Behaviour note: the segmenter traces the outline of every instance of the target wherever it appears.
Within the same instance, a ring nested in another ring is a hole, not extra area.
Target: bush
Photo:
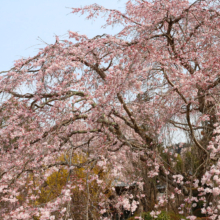
[[[185,217],[181,216],[178,214],[172,213],[168,213],[164,211],[162,211],[158,216],[157,218],[153,218],[150,214],[150,212],[143,212],[141,215],[142,219],[145,220],[178,220],[185,219]],[[141,216],[139,215],[141,214],[137,215],[136,215],[128,219],[129,220],[135,220],[135,217]]]

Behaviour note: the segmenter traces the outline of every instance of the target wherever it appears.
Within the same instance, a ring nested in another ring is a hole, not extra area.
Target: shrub
[[[168,213],[164,211],[162,211],[158,216],[157,218],[152,217],[150,214],[150,212],[145,212],[141,213],[141,214],[142,219],[145,220],[178,220],[185,219],[185,217],[178,215],[180,214],[170,213],[170,212]],[[140,214],[138,215],[136,215],[128,219],[129,220],[133,220],[137,219],[134,217],[139,217],[140,215]]]

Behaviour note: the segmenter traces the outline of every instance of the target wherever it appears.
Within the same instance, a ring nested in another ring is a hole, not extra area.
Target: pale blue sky
[[[22,57],[34,56],[38,52],[38,48],[44,47],[44,44],[37,38],[39,37],[49,44],[55,42],[55,35],[61,36],[66,34],[68,30],[77,31],[81,34],[85,34],[90,37],[104,33],[111,33],[113,34],[119,31],[119,27],[114,28],[102,29],[100,28],[105,21],[100,17],[94,22],[90,20],[86,20],[84,16],[74,15],[70,13],[72,7],[78,7],[96,3],[108,8],[113,8],[124,11],[126,0],[51,0],[0,0],[0,27],[1,31],[0,38],[0,71],[10,69],[13,65],[14,61]]]

